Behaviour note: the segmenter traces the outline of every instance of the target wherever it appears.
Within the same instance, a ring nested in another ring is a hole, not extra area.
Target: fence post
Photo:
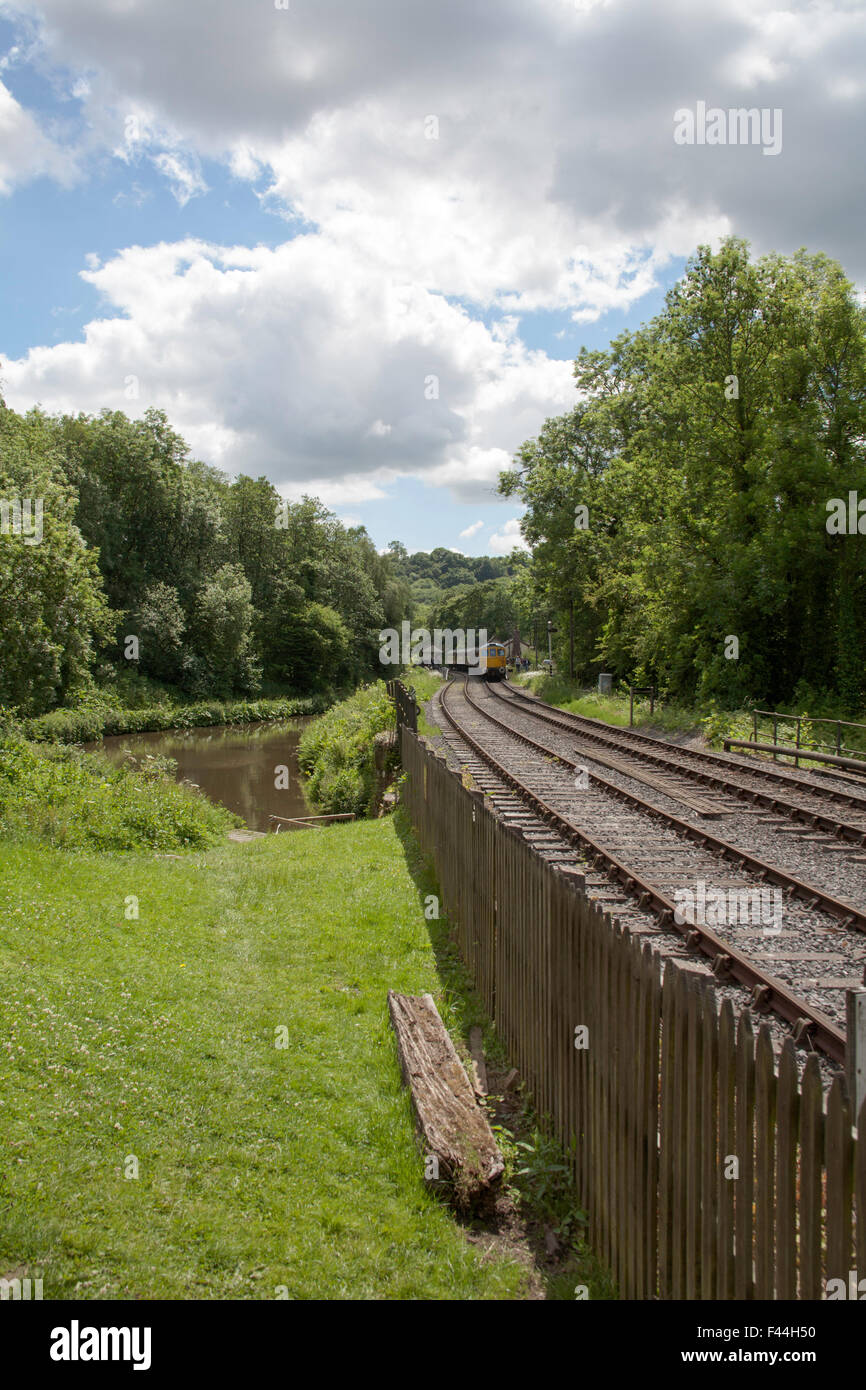
[[[753,741],[757,744],[758,739],[757,720],[757,713],[756,709],[753,709]]]
[[[858,1115],[866,1095],[866,987],[846,990],[846,1018],[847,1030],[846,1053],[846,1077],[854,1115]],[[865,1135],[860,1138],[866,1139]]]
[[[633,716],[634,694],[634,688],[631,684],[629,688],[630,698],[630,727],[633,727]]]
[[[798,750],[800,746],[801,736],[801,718],[799,715],[796,719],[796,736],[795,745]],[[795,767],[799,767],[799,758],[797,754],[795,757]]]
[[[652,716],[654,712],[654,707],[656,691],[656,687],[651,685],[650,690],[650,715]]]
[[[836,752],[837,756],[840,755],[841,749],[841,721],[837,720],[836,723]]]

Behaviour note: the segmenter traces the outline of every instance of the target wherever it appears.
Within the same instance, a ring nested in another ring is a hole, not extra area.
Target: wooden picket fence
[[[866,1278],[866,1143],[858,1141],[844,1080],[839,1076],[825,1096],[817,1058],[796,1053],[790,1040],[776,1057],[768,1028],[723,1002],[720,1012],[705,974],[669,961],[663,969],[645,934],[621,927],[586,898],[580,873],[542,860],[518,831],[504,823],[408,728],[399,731],[406,782],[400,795],[424,848],[434,859],[446,911],[455,925],[458,943],[496,1027],[547,1125],[571,1156],[578,1203],[589,1216],[588,1240],[612,1271],[625,1299],[818,1299],[826,1296],[828,1279]],[[859,1116],[861,1135],[866,1125],[866,1104]]]
[[[407,726],[412,732],[417,732],[417,721],[418,707],[413,694],[400,680],[389,680],[386,684],[387,693],[394,702],[395,706],[398,727]]]

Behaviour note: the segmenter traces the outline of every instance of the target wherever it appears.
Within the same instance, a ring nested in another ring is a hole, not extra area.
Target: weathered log
[[[410,1090],[420,1134],[429,1159],[435,1158],[432,1175],[449,1185],[455,1203],[463,1209],[480,1203],[490,1196],[504,1172],[504,1163],[488,1121],[476,1103],[473,1088],[430,995],[407,996],[388,991],[388,1003],[404,1080]]]

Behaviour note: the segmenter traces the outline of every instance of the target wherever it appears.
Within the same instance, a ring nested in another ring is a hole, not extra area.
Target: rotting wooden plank
[[[855,1268],[859,1279],[866,1279],[866,1099],[859,1110],[857,1133],[857,1141],[854,1165],[854,1191],[856,1214],[855,1260]]]
[[[800,1170],[800,1248],[799,1297],[803,1300],[819,1299],[821,1294],[821,1190],[823,1147],[823,1097],[820,1071],[817,1056],[811,1053],[807,1059],[801,1087],[800,1140],[801,1157]]]
[[[846,1085],[842,1076],[837,1076],[833,1081],[827,1100],[825,1143],[826,1189],[826,1248],[827,1252],[826,1279],[842,1279],[847,1292],[852,1252],[852,1210],[854,1175],[853,1164],[852,1120]]]
[[[736,1254],[734,1272],[735,1296],[739,1299],[751,1298],[753,1294],[753,1197],[754,1175],[754,1033],[750,1011],[745,1011],[740,1015],[737,1032],[736,1060],[735,1151],[738,1162],[738,1175],[735,1181],[735,1220]]]
[[[310,827],[308,826],[323,825],[339,822],[354,821],[356,818],[355,813],[334,813],[325,815],[296,817],[292,818],[283,817],[273,814],[269,814],[269,819],[285,824]]]
[[[617,1181],[620,1258],[620,1285],[626,1298],[633,1298],[632,1252],[635,1236],[635,1226],[631,1200],[631,1167],[629,1151],[633,1109],[634,1072],[631,1027],[633,1020],[630,985],[631,967],[626,934],[619,923],[616,950],[620,960],[620,975],[617,1008],[617,1068],[619,1099],[618,1173]]]
[[[627,1235],[622,1217],[620,1184],[622,1139],[623,1093],[620,1064],[622,1019],[620,1004],[622,969],[621,932],[614,922],[610,920],[610,957],[611,961],[609,1011],[611,1025],[609,1035],[610,1095],[611,1099],[609,1131],[610,1215],[612,1240],[611,1269],[624,1297],[629,1297],[623,1285],[623,1244]]]
[[[575,905],[572,927],[572,939],[576,955],[576,965],[570,972],[570,995],[568,999],[570,1010],[567,1027],[570,1048],[574,1055],[574,1070],[577,1106],[576,1110],[578,1193],[581,1206],[588,1213],[590,1204],[590,1181],[592,1157],[593,1119],[591,1108],[591,1059],[589,1047],[577,1047],[577,1027],[582,1025],[588,1027],[590,1022],[585,1003],[591,980],[590,947],[589,933],[586,928],[586,898],[581,898]]]
[[[608,1165],[610,1244],[610,1267],[618,1282],[621,1276],[621,1255],[620,1244],[624,1233],[620,1229],[619,1194],[619,1151],[621,1140],[621,1087],[619,1071],[619,1027],[618,1012],[621,959],[618,947],[616,926],[608,912],[605,924],[608,931],[609,962],[608,1009],[609,1024],[608,1035],[609,1088],[608,1093]]]
[[[673,1140],[672,1167],[673,1183],[672,1187],[671,1234],[672,1248],[671,1252],[672,1296],[676,1299],[685,1298],[685,1252],[687,1233],[686,1208],[686,1165],[689,1154],[686,1145],[687,1122],[686,1087],[686,1074],[688,1039],[686,976],[678,965],[673,965],[674,985],[674,1004],[673,1021],[674,1035],[672,1132]]]
[[[734,1260],[735,1186],[731,1166],[735,1157],[735,1028],[733,1007],[729,998],[722,1001],[719,1019],[719,1090],[718,1221],[719,1241],[717,1297],[723,1301],[734,1298]]]
[[[603,1051],[601,1027],[604,1004],[601,993],[602,968],[600,939],[596,927],[596,912],[588,902],[585,906],[585,924],[589,937],[590,955],[589,964],[590,974],[589,1007],[587,1011],[590,1019],[588,1055],[590,1078],[591,1141],[589,1178],[591,1243],[594,1249],[600,1252],[602,1241],[603,1187],[603,1140],[602,1085],[601,1060]]]
[[[794,1300],[797,1293],[797,1172],[799,1097],[797,1067],[793,1041],[788,1037],[783,1044],[778,1067],[777,1106],[777,1146],[775,1219],[776,1237],[776,1280],[775,1297],[780,1300]]]
[[[755,1297],[763,1301],[774,1297],[775,1199],[776,1080],[773,1049],[769,1027],[765,1023],[759,1030],[756,1047],[755,1072]]]
[[[693,1301],[700,1296],[701,1233],[703,1216],[702,1201],[702,1112],[701,1063],[703,1037],[699,1014],[700,997],[698,981],[689,971],[685,976],[687,1015],[686,1096],[683,1137],[683,1152],[686,1166],[685,1181],[686,1216],[685,1281],[685,1297]]]
[[[659,1093],[661,1081],[661,1029],[662,1007],[661,958],[646,941],[643,951],[644,960],[650,973],[650,984],[647,1003],[646,1040],[644,1099],[645,1107],[645,1182],[646,1202],[645,1225],[645,1297],[655,1298],[658,1290],[659,1122]]]
[[[448,1183],[456,1204],[467,1208],[484,1200],[498,1184],[504,1170],[504,1163],[487,1119],[477,1105],[469,1080],[431,996],[407,996],[388,991],[388,1006],[405,1083],[410,1089],[419,1128],[427,1151],[438,1161],[438,1177]]]
[[[669,960],[665,965],[662,983],[662,1052],[660,1098],[660,1132],[658,1236],[658,1271],[659,1297],[671,1298],[672,1245],[671,1240],[672,1205],[674,1201],[672,1169],[674,1144],[672,1115],[674,1090],[674,1057],[675,1051],[674,1028],[674,968]]]
[[[703,1016],[703,1029],[701,1071],[701,1105],[702,1127],[701,1153],[702,1171],[702,1231],[700,1261],[700,1297],[704,1300],[716,1299],[718,1256],[718,1194],[719,1172],[718,1137],[718,1027],[715,1003],[711,989],[706,985],[702,988]]]
[[[645,1236],[646,1210],[644,1139],[645,1102],[644,1085],[645,1080],[643,1052],[645,1044],[646,988],[649,982],[644,973],[641,939],[629,931],[631,974],[632,1011],[633,1015],[631,1064],[633,1079],[629,1182],[631,1193],[631,1206],[633,1225],[632,1298],[641,1298],[644,1284]]]

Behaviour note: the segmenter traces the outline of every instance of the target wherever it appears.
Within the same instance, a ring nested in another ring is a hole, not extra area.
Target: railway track
[[[453,733],[452,745],[501,813],[518,823],[543,854],[568,859],[566,847],[579,850],[596,872],[630,896],[642,912],[653,913],[661,929],[677,931],[688,949],[704,953],[720,980],[729,976],[750,991],[753,1008],[771,1010],[791,1025],[796,1039],[840,1063],[844,1060],[844,998],[839,987],[852,982],[804,978],[804,962],[862,970],[862,961],[852,947],[854,926],[866,931],[866,916],[860,909],[714,835],[704,826],[685,821],[593,768],[584,785],[574,785],[585,766],[536,738],[538,717],[507,696],[494,695],[488,685],[478,698],[466,680],[455,707],[453,683],[442,690],[440,708]],[[800,950],[780,950],[775,926],[769,933],[764,923],[756,945],[754,922],[725,924],[723,936],[682,908],[682,885],[707,883],[731,900],[731,889],[753,902],[771,883],[785,902],[785,945],[795,942]],[[533,734],[500,718],[503,704],[510,707],[510,719],[523,715]],[[692,815],[702,815],[696,802]]]
[[[721,791],[744,802],[780,813],[815,830],[825,831],[846,844],[866,849],[866,794],[847,786],[825,784],[781,768],[755,765],[754,760],[702,750],[698,752],[635,732],[606,725],[602,721],[560,710],[511,685],[507,697],[494,687],[503,701],[519,703],[538,719],[580,736],[588,744],[626,754],[631,758],[690,780],[703,787]]]

